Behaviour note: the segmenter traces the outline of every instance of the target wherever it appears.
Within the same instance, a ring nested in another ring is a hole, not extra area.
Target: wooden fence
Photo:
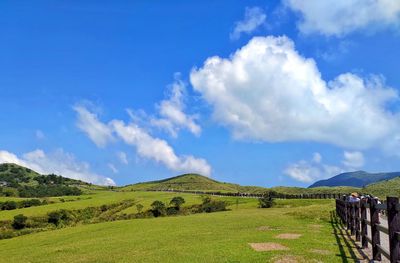
[[[400,263],[400,210],[399,199],[396,197],[387,197],[386,203],[379,203],[377,199],[372,198],[364,199],[359,202],[350,202],[337,199],[336,202],[336,212],[342,222],[356,239],[356,241],[361,241],[362,248],[367,248],[369,243],[372,248],[372,254],[373,260],[381,261],[381,254],[393,262]],[[381,245],[380,233],[384,233],[388,235],[389,243],[389,251]],[[387,216],[388,227],[381,226],[379,213],[385,211]],[[368,225],[370,226],[371,234],[371,239],[368,235]],[[369,219],[368,216],[368,210],[369,212]]]
[[[271,197],[279,199],[334,199],[341,198],[345,193],[326,193],[298,194],[286,194],[271,192]],[[222,196],[244,197],[251,198],[261,198],[264,194],[247,193],[243,193],[237,192],[238,193],[220,192],[203,191],[187,190],[164,189],[166,190],[147,190],[150,191],[175,192],[180,193],[187,193],[207,195]]]

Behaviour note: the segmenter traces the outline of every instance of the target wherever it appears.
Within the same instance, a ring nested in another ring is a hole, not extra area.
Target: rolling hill
[[[237,184],[228,183],[222,182],[217,181],[201,175],[195,174],[185,174],[161,180],[145,182],[126,186],[121,189],[126,190],[143,190],[148,191],[171,190],[188,190],[209,191],[232,192],[262,192],[266,190],[266,188],[254,186],[241,186]]]
[[[360,187],[364,187],[370,184],[385,180],[389,180],[400,176],[400,172],[382,173],[368,173],[364,171],[358,171],[354,172],[349,172],[340,174],[325,180],[321,180],[316,182],[308,187],[311,188],[326,186],[332,187],[335,186],[343,186]]]
[[[380,198],[384,198],[387,196],[400,196],[400,177],[395,177],[395,178],[388,180],[386,180],[371,184],[367,185],[363,190],[364,192],[372,194]]]
[[[8,163],[0,164],[0,196],[37,197],[71,195],[77,195],[81,194],[81,190],[78,187],[90,184],[84,182],[52,174],[48,175],[42,175],[28,168],[16,164]]]

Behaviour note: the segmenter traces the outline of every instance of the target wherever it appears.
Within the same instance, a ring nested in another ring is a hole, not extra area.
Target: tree
[[[166,214],[166,207],[164,203],[158,200],[155,200],[151,205],[152,208],[151,211],[155,217],[161,216]]]
[[[180,210],[181,205],[185,203],[185,202],[184,198],[183,198],[179,196],[172,198],[171,202],[170,200],[170,205],[174,207],[175,208],[177,209],[175,210]]]
[[[19,215],[14,216],[14,219],[12,224],[13,228],[19,230],[19,229],[23,229],[26,225],[26,223],[27,217],[22,214],[17,214]]]
[[[275,205],[275,201],[274,201],[273,197],[275,193],[276,192],[270,191],[272,192],[265,192],[262,197],[258,199],[259,203],[259,207],[262,208],[270,208],[274,206]]]

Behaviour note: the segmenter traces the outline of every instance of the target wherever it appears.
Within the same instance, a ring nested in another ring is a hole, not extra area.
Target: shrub
[[[19,230],[19,229],[23,229],[26,225],[26,223],[27,217],[22,214],[21,214],[14,216],[14,219],[12,224],[13,228]]]
[[[226,208],[227,204],[225,201],[215,200],[208,196],[204,197],[203,196],[203,201],[201,207],[201,211],[207,213],[220,211],[224,211],[228,210]]]
[[[178,214],[179,211],[180,210],[175,207],[168,207],[166,211],[167,215],[174,215]]]
[[[151,211],[154,217],[162,216],[166,214],[166,207],[164,203],[160,201],[156,200],[151,205],[152,208]]]
[[[274,202],[273,195],[269,192],[265,193],[264,193],[262,197],[258,199],[259,203],[259,207],[262,208],[270,208],[274,206],[275,204],[275,200]]]
[[[58,226],[63,223],[68,223],[72,218],[72,216],[69,211],[63,209],[61,210],[55,211],[48,213],[48,222]]]
[[[179,211],[182,204],[186,203],[185,202],[184,198],[183,198],[179,196],[172,198],[171,202],[170,200],[170,205],[176,209],[174,210],[178,210]]]
[[[2,202],[1,209],[2,210],[13,210],[17,208],[17,203],[14,201],[7,201],[3,203]]]

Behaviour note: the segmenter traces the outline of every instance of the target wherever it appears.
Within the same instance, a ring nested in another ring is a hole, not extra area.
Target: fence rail
[[[283,199],[336,199],[342,197],[345,193],[326,193],[294,194],[273,193],[271,196],[272,198]],[[259,198],[264,196],[264,194],[246,193],[237,192],[237,193],[218,192],[205,191],[187,190],[165,189],[163,190],[147,190],[150,191],[173,192],[181,193],[204,194],[208,195],[223,196],[243,197],[254,198]]]
[[[388,259],[393,263],[400,263],[400,209],[399,198],[395,197],[387,197],[387,198],[385,203],[379,203],[377,199],[372,198],[364,199],[358,202],[350,202],[338,199],[336,199],[336,212],[342,222],[356,239],[356,241],[361,241],[362,248],[367,248],[369,243],[371,244],[373,260],[381,261],[382,255]],[[389,248],[384,248],[381,243],[381,233],[384,233],[388,235],[389,243]],[[379,213],[386,212],[388,224],[388,227],[381,225]],[[368,235],[368,225],[370,226],[371,234],[371,239]],[[369,220],[367,217],[368,211],[369,209]]]

